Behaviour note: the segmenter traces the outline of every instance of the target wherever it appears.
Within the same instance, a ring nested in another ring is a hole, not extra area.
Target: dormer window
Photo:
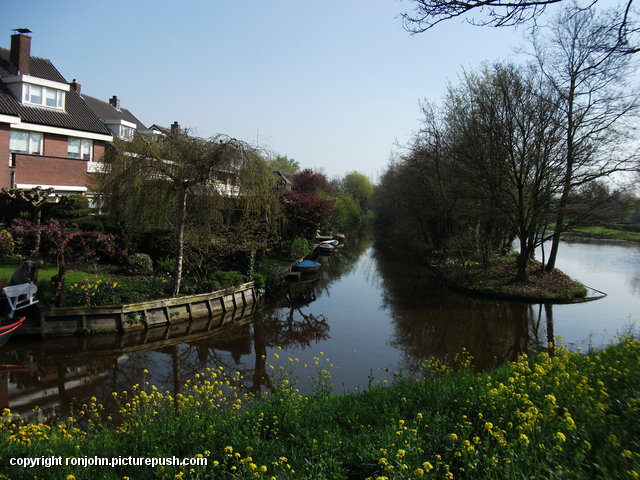
[[[128,141],[132,140],[134,136],[135,128],[130,127],[125,125],[121,125],[120,128],[120,138],[124,140],[128,140]]]
[[[25,83],[23,90],[23,103],[39,106],[43,106],[58,109],[64,109],[64,91],[48,87],[47,87]]]
[[[58,82],[27,75],[19,75],[12,77],[3,77],[1,80],[9,89],[18,100],[24,105],[41,107],[64,111],[65,105],[66,92],[71,91],[68,84]]]

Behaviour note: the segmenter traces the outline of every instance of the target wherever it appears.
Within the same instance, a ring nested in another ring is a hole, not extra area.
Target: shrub
[[[116,279],[98,279],[90,282],[86,277],[83,282],[74,283],[67,287],[65,293],[65,304],[73,306],[84,305],[115,305],[136,302],[164,296],[171,283],[166,278],[152,277],[132,277]]]
[[[161,257],[156,263],[156,271],[159,273],[165,273],[171,275],[173,274],[175,266],[175,258],[171,257]]]
[[[246,282],[248,277],[237,271],[221,271],[216,271],[216,272],[200,284],[200,291],[203,292],[213,291],[238,285]]]
[[[0,231],[0,257],[9,256],[13,254],[15,246],[15,243],[12,234],[8,230],[4,229]]]
[[[266,280],[266,276],[260,273],[254,271],[253,275],[253,279],[255,283],[256,288],[261,289],[265,288]]]
[[[307,255],[311,252],[311,245],[309,241],[305,238],[301,237],[296,237],[292,244],[290,249],[291,257],[293,260],[301,258]]]
[[[99,279],[94,282],[90,282],[86,277],[83,283],[74,283],[67,288],[65,294],[65,303],[73,306],[88,305],[109,305],[121,303],[119,294],[117,291],[118,287],[118,283],[110,279],[103,280]]]
[[[152,273],[153,269],[153,263],[149,255],[142,253],[137,253],[130,256],[129,261],[131,273],[138,274],[148,274]]]

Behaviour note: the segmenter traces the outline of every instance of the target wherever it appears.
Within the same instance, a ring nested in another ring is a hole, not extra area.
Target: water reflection
[[[448,360],[462,351],[467,351],[473,359],[474,366],[479,369],[486,369],[505,362],[515,360],[520,355],[546,346],[549,338],[553,339],[552,318],[552,305],[535,305],[519,302],[489,300],[454,293],[447,289],[424,268],[406,262],[400,270],[397,261],[385,257],[383,253],[378,252],[376,257],[383,284],[383,305],[388,311],[395,328],[392,344],[406,353],[406,369],[417,370],[423,361],[431,359]]]
[[[367,238],[354,241],[331,256],[318,258],[323,266],[319,275],[289,285],[272,305],[259,311],[241,311],[219,317],[127,334],[26,341],[15,338],[0,350],[0,408],[6,407],[37,420],[55,413],[66,416],[92,395],[113,410],[111,393],[148,381],[163,391],[178,393],[184,381],[207,368],[221,367],[244,376],[244,388],[257,394],[272,389],[276,380],[269,366],[279,346],[282,363],[293,369],[305,363],[311,365],[321,350],[336,365],[331,374],[337,392],[366,386],[369,380],[382,381],[392,379],[395,371],[416,371],[425,360],[449,358],[465,349],[473,356],[476,368],[485,369],[516,358],[519,354],[546,347],[559,334],[568,345],[583,346],[597,334],[602,340],[596,346],[615,337],[628,313],[640,311],[640,249],[636,246],[585,244],[565,244],[559,259],[559,267],[590,286],[608,291],[610,297],[593,303],[574,305],[542,305],[482,299],[456,294],[443,287],[420,265],[399,262],[380,250],[374,250]],[[313,372],[301,368],[295,371],[302,389],[311,389]],[[287,362],[287,357],[300,358],[299,364]]]

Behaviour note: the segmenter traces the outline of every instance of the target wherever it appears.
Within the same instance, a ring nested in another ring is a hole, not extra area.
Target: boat
[[[21,319],[11,324],[5,325],[0,326],[0,347],[6,344],[14,331],[21,327],[25,321],[27,317],[22,317]]]
[[[292,270],[302,272],[315,272],[319,270],[321,266],[321,264],[317,262],[310,260],[304,260],[297,263],[292,266]]]
[[[319,252],[324,253],[331,253],[336,249],[335,245],[327,243],[320,243],[316,248]]]
[[[328,245],[337,246],[339,242],[337,239],[331,239],[333,240],[328,240],[320,242],[320,245]]]

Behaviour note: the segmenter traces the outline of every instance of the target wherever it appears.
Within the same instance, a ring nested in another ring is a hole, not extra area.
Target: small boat
[[[27,317],[22,317],[21,319],[11,324],[5,325],[0,326],[0,347],[6,344],[14,331],[22,326]]]
[[[319,270],[321,266],[321,264],[317,262],[310,260],[304,260],[297,263],[292,266],[292,270],[302,272],[315,272]]]
[[[336,247],[332,244],[324,243],[320,243],[316,248],[319,252],[324,253],[330,253],[334,251]]]
[[[333,240],[328,240],[320,242],[320,245],[328,245],[337,246],[339,242],[337,239],[331,239]]]

